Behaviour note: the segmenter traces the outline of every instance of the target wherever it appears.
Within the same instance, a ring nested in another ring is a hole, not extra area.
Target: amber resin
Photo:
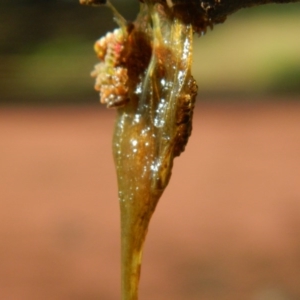
[[[117,174],[121,215],[122,289],[122,300],[138,300],[138,286],[140,274],[143,246],[151,217],[162,194],[170,179],[174,157],[179,156],[184,149],[191,133],[193,108],[197,92],[197,86],[191,74],[192,44],[193,31],[203,31],[209,23],[197,21],[197,27],[187,20],[187,11],[180,6],[180,10],[172,1],[145,1],[141,5],[139,14],[135,22],[128,23],[116,16],[120,28],[102,38],[95,43],[95,50],[100,60],[91,75],[96,78],[95,88],[100,92],[100,101],[108,106],[117,108],[117,115],[113,140],[113,153]]]

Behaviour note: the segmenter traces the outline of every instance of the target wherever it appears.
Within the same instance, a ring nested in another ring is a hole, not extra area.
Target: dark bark
[[[159,3],[168,8],[173,12],[176,17],[181,19],[185,23],[191,23],[193,26],[195,32],[201,33],[205,33],[208,27],[213,27],[213,25],[224,22],[229,15],[243,8],[251,7],[261,5],[273,3],[279,3],[284,4],[291,3],[300,2],[300,0],[204,0],[206,1],[200,0],[139,0],[140,2],[149,3]]]
[[[251,7],[261,5],[272,3],[283,4],[291,3],[300,2],[300,0],[216,0],[214,1],[200,1],[200,6],[205,10],[209,18],[215,23],[219,20],[223,20],[229,15],[243,8]]]

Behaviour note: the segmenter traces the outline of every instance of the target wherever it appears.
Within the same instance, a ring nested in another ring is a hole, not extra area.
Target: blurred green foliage
[[[97,60],[93,52],[94,41],[108,31],[116,27],[111,13],[106,7],[100,8],[81,6],[78,0],[0,0],[0,104],[21,104],[94,103],[98,102],[98,95],[93,89],[93,81],[89,74]],[[201,38],[195,37],[194,73],[199,85],[199,95],[230,95],[250,93],[274,93],[300,94],[300,4],[289,4],[287,5],[268,5],[241,11],[230,17],[224,24],[216,26],[214,30]],[[133,20],[138,10],[137,0],[111,0],[126,19]]]

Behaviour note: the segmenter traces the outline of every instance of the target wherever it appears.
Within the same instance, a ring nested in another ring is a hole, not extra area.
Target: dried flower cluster
[[[128,78],[127,69],[124,65],[124,58],[122,55],[124,48],[124,44],[127,39],[127,34],[121,27],[111,32],[107,33],[105,37],[103,37],[96,41],[94,48],[97,55],[101,62],[97,64],[91,74],[92,76],[96,78],[95,89],[100,92],[100,99],[101,103],[106,104],[108,108],[115,107],[119,107],[124,105],[129,101],[128,90]]]

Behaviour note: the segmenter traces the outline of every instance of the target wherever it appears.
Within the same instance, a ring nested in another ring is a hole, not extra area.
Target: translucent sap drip
[[[142,3],[142,11],[135,24],[138,29],[149,39],[152,46],[152,56],[148,66],[136,82],[131,83],[131,101],[123,107],[118,109],[113,142],[113,150],[117,173],[121,214],[122,256],[122,300],[138,300],[138,286],[143,245],[148,228],[149,222],[159,199],[167,185],[171,174],[174,156],[178,154],[175,148],[182,149],[182,145],[177,145],[181,134],[177,126],[179,113],[190,92],[191,86],[190,81],[192,27],[182,23],[171,14],[169,10],[159,4],[148,6]],[[146,25],[145,18],[151,19],[152,27]]]

